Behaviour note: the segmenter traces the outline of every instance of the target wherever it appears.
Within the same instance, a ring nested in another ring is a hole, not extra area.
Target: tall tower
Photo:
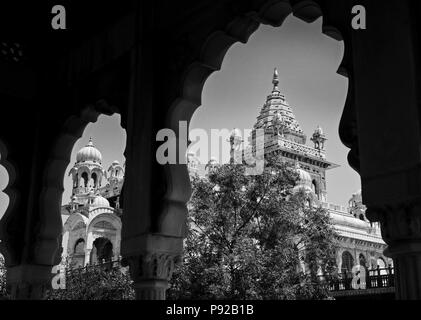
[[[91,137],[87,145],[79,150],[76,157],[76,162],[68,174],[72,176],[73,183],[72,194],[72,201],[76,201],[80,203],[86,202],[92,195],[96,195],[101,187],[103,178],[105,172],[102,166],[102,156],[99,150],[95,147]]]
[[[306,146],[306,137],[289,104],[279,88],[279,77],[277,69],[275,68],[272,81],[273,86],[272,91],[267,97],[254,126],[250,140],[253,150],[256,146],[256,129],[262,129],[264,133],[264,154],[275,154],[287,161],[298,166],[309,174],[311,181],[311,188],[319,201],[326,202],[326,170],[339,166],[327,161],[324,147],[326,139],[322,129],[318,126],[311,139],[314,143],[314,147]],[[307,180],[305,185],[309,184]]]

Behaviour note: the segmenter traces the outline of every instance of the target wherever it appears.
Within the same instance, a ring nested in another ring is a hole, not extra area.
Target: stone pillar
[[[418,204],[421,200],[421,137],[419,91],[420,85],[419,56],[416,15],[419,11],[415,2],[409,1],[390,0],[379,5],[376,1],[362,0],[359,4],[365,6],[367,26],[366,30],[351,30],[349,42],[345,46],[348,53],[344,59],[352,66],[349,70],[349,90],[340,130],[342,142],[351,148],[348,160],[361,176],[362,186],[362,199],[367,208],[366,217],[372,222],[380,222],[383,238],[389,246],[385,253],[394,258],[396,277],[396,299],[421,299],[421,275],[420,252],[421,233],[420,224],[421,209]],[[394,21],[389,25],[384,21]]]
[[[122,205],[124,212],[122,219],[121,254],[123,258],[122,263],[129,266],[130,274],[136,286],[136,299],[165,299],[165,294],[175,263],[181,255],[185,230],[187,211],[186,203],[190,195],[190,186],[186,165],[162,164],[157,162],[156,151],[163,141],[157,141],[157,134],[160,129],[167,128],[166,114],[173,99],[167,95],[174,92],[171,86],[171,69],[167,59],[159,57],[167,51],[157,47],[162,42],[157,42],[154,33],[154,16],[157,12],[153,2],[142,1],[137,4],[136,44],[131,53],[129,102],[126,114],[122,114],[122,121],[127,133],[127,140],[125,152],[126,162],[124,188],[122,195]]]
[[[136,255],[130,255],[126,254],[124,260],[129,267],[130,273],[135,285],[136,295],[136,299],[143,300],[165,300],[166,294],[173,271],[176,265],[179,261],[182,253],[182,238],[168,237],[161,235],[155,235],[149,234],[138,239],[141,246]]]
[[[421,207],[421,203],[409,203],[399,207],[369,208],[368,213],[371,219],[381,222],[382,235],[388,246],[384,253],[388,257],[393,258],[395,274],[395,290],[397,298],[403,300],[421,300]]]

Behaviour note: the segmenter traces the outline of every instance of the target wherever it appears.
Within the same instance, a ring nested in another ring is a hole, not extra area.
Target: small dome
[[[120,164],[118,160],[114,160],[112,163],[112,165],[119,165]]]
[[[91,162],[101,163],[102,161],[102,156],[99,150],[94,147],[92,140],[90,137],[89,143],[84,147],[79,150],[76,157],[76,161],[79,162],[77,163],[90,161]]]
[[[316,134],[323,135],[323,129],[319,126],[318,125],[315,131]]]
[[[110,207],[110,205],[109,201],[105,198],[99,195],[97,195],[93,200],[92,204],[90,205],[93,207]]]

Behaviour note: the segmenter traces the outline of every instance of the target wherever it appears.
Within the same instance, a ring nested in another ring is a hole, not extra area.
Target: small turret
[[[327,140],[325,135],[323,132],[322,128],[319,126],[318,125],[312,136],[311,141],[313,141],[314,145],[314,148],[320,150],[324,150],[324,144],[326,140]]]

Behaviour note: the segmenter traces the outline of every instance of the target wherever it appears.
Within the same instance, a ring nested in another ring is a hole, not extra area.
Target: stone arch
[[[9,248],[9,244],[7,240],[5,240],[8,236],[6,232],[5,227],[7,223],[12,217],[12,213],[15,207],[15,205],[19,200],[19,194],[16,189],[12,188],[14,183],[18,177],[17,172],[15,169],[16,167],[12,160],[8,158],[8,149],[0,138],[0,165],[4,167],[8,175],[8,183],[2,192],[9,197],[9,201],[7,207],[4,213],[0,218],[0,253],[4,257],[5,265],[9,265],[16,258],[12,256],[14,251]]]
[[[80,186],[87,188],[89,183],[89,176],[88,172],[84,171],[81,174],[81,178],[80,182],[83,184]]]
[[[96,172],[92,172],[91,177],[91,178],[93,182],[93,186],[95,189],[98,185],[98,180],[99,178],[97,173]]]
[[[383,275],[389,274],[388,273],[388,271],[386,269],[388,268],[387,259],[386,260],[383,256],[379,256],[377,259],[377,266],[380,270],[380,274]]]
[[[353,265],[354,267],[354,258],[351,253],[347,250],[345,250],[342,252],[342,256],[341,273],[350,273],[352,270]]]
[[[358,257],[358,261],[360,266],[362,266],[367,269],[367,261],[366,256],[362,253],[360,253]]]
[[[166,116],[166,127],[177,133],[179,121],[186,121],[188,125],[195,111],[201,104],[202,90],[207,79],[214,72],[220,70],[225,56],[231,46],[237,42],[246,43],[251,35],[256,31],[261,24],[266,24],[275,27],[281,26],[286,17],[292,13],[297,17],[307,22],[312,22],[322,16],[322,9],[315,1],[295,2],[294,6],[288,1],[271,1],[257,8],[251,8],[242,15],[237,17],[227,25],[225,30],[216,31],[209,35],[201,48],[199,58],[186,68],[181,81],[180,94],[171,105]],[[163,201],[162,213],[159,217],[158,230],[165,233],[179,235],[184,235],[184,223],[187,212],[186,204],[191,194],[191,188],[186,164],[178,164],[176,165],[166,165],[164,169],[168,186]],[[322,29],[323,33],[339,41],[345,40],[339,29],[324,21]],[[344,76],[348,75],[345,60],[349,56],[345,54],[337,72]],[[189,140],[177,135],[175,143],[189,144]]]
[[[115,230],[111,231],[115,238],[109,239],[113,246],[113,253],[116,258],[120,254],[121,234],[122,224],[120,218],[115,215],[111,212],[100,212],[93,216],[90,220],[88,224],[87,231],[87,243],[86,247],[89,251],[93,249],[93,244],[98,235],[94,235],[94,229],[97,224],[102,222],[106,222],[110,224]]]
[[[382,268],[386,268],[387,267],[386,260],[381,256],[378,257],[376,262],[378,267],[382,269]]]
[[[85,239],[84,238],[80,238],[76,240],[76,242],[73,247],[73,254],[84,254],[85,243]]]
[[[96,187],[100,187],[102,184],[103,171],[99,168],[93,168],[91,172],[91,176],[94,181],[94,186]],[[96,179],[94,179],[94,174],[96,177]]]
[[[318,181],[316,179],[312,179],[312,189],[313,191],[316,195],[319,200],[319,197],[320,199],[319,194],[320,189]]]
[[[88,218],[79,213],[75,213],[71,215],[70,215],[68,219],[66,221],[63,226],[63,230],[64,232],[73,230],[77,224],[81,223],[80,222],[84,224],[86,229],[86,227],[88,222]]]
[[[58,264],[60,260],[58,252],[60,235],[62,228],[60,209],[62,195],[64,190],[63,183],[63,179],[65,172],[70,160],[72,149],[75,143],[82,135],[87,124],[91,122],[96,122],[100,114],[111,115],[118,111],[116,107],[108,105],[106,101],[101,100],[96,103],[87,106],[82,109],[79,115],[74,115],[68,118],[63,126],[61,134],[58,135],[51,151],[43,173],[42,190],[40,197],[40,213],[41,211],[39,230],[39,235],[36,245],[36,256],[39,264],[54,265]],[[55,248],[55,254],[51,256],[51,248]]]
[[[102,213],[102,212],[98,214],[93,216],[89,221],[87,225],[87,233],[91,232],[93,227],[99,222],[104,221],[108,222],[117,230],[121,230],[122,226],[121,219],[112,213]]]
[[[114,255],[114,252],[116,249],[111,240],[106,237],[97,237],[93,242],[93,248],[90,255],[90,263],[93,264],[100,263],[105,260],[106,262],[111,261]]]

